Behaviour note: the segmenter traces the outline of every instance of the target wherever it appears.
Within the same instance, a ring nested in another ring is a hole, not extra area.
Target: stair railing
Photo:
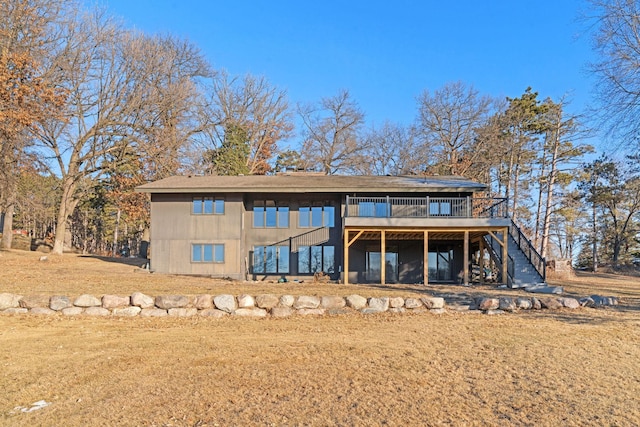
[[[518,245],[524,254],[542,278],[543,281],[546,281],[546,259],[540,255],[532,243],[524,234],[512,218],[511,225],[509,228],[509,232],[511,236]]]
[[[487,249],[490,249],[489,252],[490,257],[498,264],[502,265],[502,247],[498,244],[496,240],[489,236],[484,236],[485,241]],[[507,272],[508,278],[507,276],[506,284],[512,284],[514,280],[515,262],[511,255],[508,255]]]

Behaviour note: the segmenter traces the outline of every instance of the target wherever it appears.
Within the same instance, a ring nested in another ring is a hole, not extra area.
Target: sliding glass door
[[[381,282],[381,252],[379,251],[379,247],[368,247],[366,253],[366,279],[370,282]],[[396,246],[386,247],[385,258],[385,282],[390,283],[394,283],[398,282],[398,269],[399,265],[398,258],[398,249]]]
[[[454,280],[453,273],[454,251],[452,245],[430,245],[428,256],[428,277],[429,281],[439,282],[448,282]]]

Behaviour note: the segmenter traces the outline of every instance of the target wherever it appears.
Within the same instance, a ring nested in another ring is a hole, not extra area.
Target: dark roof
[[[452,176],[430,176],[426,177],[410,176],[356,176],[298,174],[269,176],[259,175],[237,176],[173,176],[137,187],[137,191],[151,193],[196,193],[200,192],[233,193],[243,192],[264,193],[361,193],[365,192],[378,193],[421,192],[470,192],[486,190],[486,186],[462,177]]]

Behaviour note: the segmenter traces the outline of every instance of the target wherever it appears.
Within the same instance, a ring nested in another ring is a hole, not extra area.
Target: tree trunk
[[[114,230],[114,236],[112,252],[112,257],[116,257],[118,250],[119,228],[120,222],[121,212],[120,208],[118,208],[116,214],[116,218]]]
[[[542,215],[542,209],[544,190],[544,186],[543,184],[546,171],[546,153],[543,149],[539,181],[539,191],[537,205],[535,220],[535,228],[533,237],[534,239],[534,247],[538,249],[540,227],[540,223]],[[549,185],[548,181],[546,185]]]
[[[618,268],[619,253],[620,255],[621,245],[621,240],[618,234],[615,235],[613,246],[612,263],[614,268]]]
[[[87,233],[88,227],[88,213],[86,209],[83,215],[83,237],[82,252],[83,254],[87,254],[88,250],[88,231]]]
[[[505,193],[506,198],[507,196],[508,201],[512,196],[511,194],[514,165],[514,154],[512,149],[510,153],[509,162],[506,172]],[[511,210],[510,217],[515,220],[515,213]],[[509,208],[509,206],[506,207]]]
[[[596,205],[594,201],[593,205],[592,218],[592,228],[593,236],[592,249],[592,253],[593,271],[595,274],[598,270],[598,264],[597,241],[597,214]]]
[[[513,174],[513,178],[512,199],[511,197],[512,206],[511,215],[514,222],[516,222],[518,213],[517,212],[518,199],[519,193],[518,188],[519,190],[520,170],[520,158],[519,154],[514,167]]]
[[[3,169],[0,178],[0,192],[2,204],[0,206],[4,208],[4,220],[2,232],[2,238],[0,242],[0,247],[3,249],[11,249],[13,237],[13,218],[15,210],[17,187],[16,176],[12,173],[15,169],[15,165],[6,159],[5,154],[3,157],[1,166]]]
[[[11,249],[12,244],[13,232],[13,218],[15,206],[14,200],[8,201],[8,202],[4,212],[4,220],[2,232],[2,237],[0,245],[2,249]]]
[[[540,253],[543,259],[547,255],[550,227],[551,212],[553,197],[553,193],[557,172],[557,168],[560,131],[560,120],[558,120],[558,126],[557,126],[553,144],[553,151],[551,161],[551,169],[548,180],[547,186],[546,203],[545,207],[543,231],[541,249]]]
[[[64,250],[64,246],[67,227],[67,221],[77,203],[74,199],[74,196],[76,185],[72,178],[68,177],[63,178],[62,189],[63,187],[62,195],[58,211],[54,243],[52,251],[52,254],[62,255]]]

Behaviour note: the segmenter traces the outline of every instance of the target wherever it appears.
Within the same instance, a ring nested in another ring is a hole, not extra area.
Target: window
[[[299,211],[299,220],[298,224],[299,228],[308,228],[312,227],[316,228],[323,227],[335,227],[335,207],[330,205],[315,205],[313,206],[300,206]]]
[[[311,226],[310,219],[310,208],[308,207],[300,207],[299,210],[299,227],[302,228],[307,228]]]
[[[359,202],[359,216],[364,217],[388,217],[388,211],[389,205],[385,202]]]
[[[289,207],[287,206],[277,204],[273,201],[256,201],[253,208],[254,226],[256,228],[289,228]]]
[[[191,258],[192,262],[197,263],[224,263],[224,244],[192,244],[192,254]]]
[[[429,216],[449,216],[452,214],[451,209],[451,201],[430,201],[429,206]]]
[[[302,274],[307,273],[313,273],[320,272],[331,273],[335,272],[335,246],[299,246],[298,251],[298,273]]]
[[[192,205],[192,213],[196,215],[208,214],[206,215],[215,214],[220,215],[224,214],[224,199],[220,198],[208,197],[194,197]]]
[[[365,274],[366,280],[379,282],[381,279],[381,264],[382,256],[379,245],[366,245]],[[399,265],[398,246],[387,246],[385,253],[385,280],[390,283],[398,281],[398,269]]]
[[[279,274],[289,274],[289,246],[254,246],[253,261],[253,272],[256,273]]]

